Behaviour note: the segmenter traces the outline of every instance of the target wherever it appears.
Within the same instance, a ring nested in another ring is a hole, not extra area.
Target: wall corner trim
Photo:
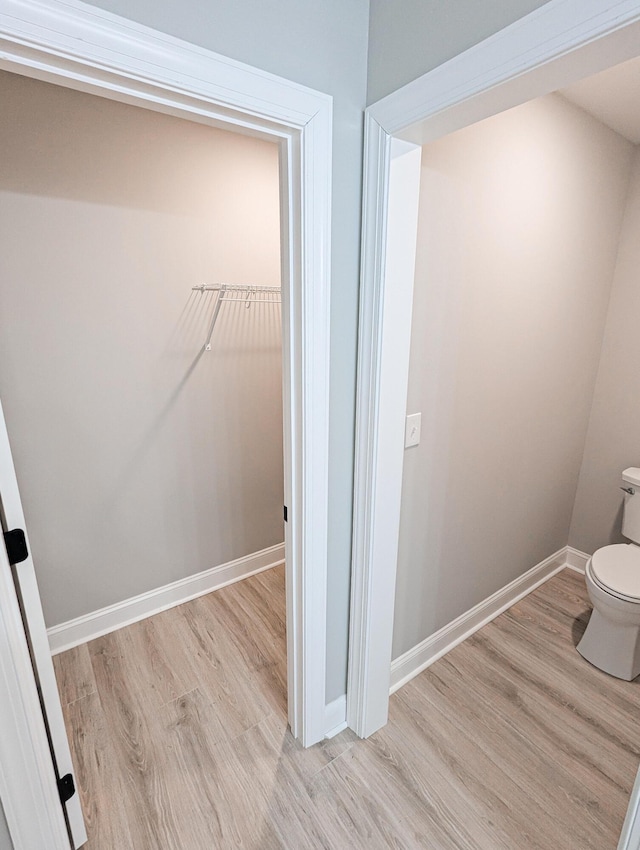
[[[392,662],[390,694],[396,691],[463,641],[562,570],[568,568],[581,572],[580,568],[573,565],[574,555],[583,555],[568,547],[564,547],[533,567],[510,583],[457,618],[400,656]]]
[[[52,627],[47,630],[51,651],[54,655],[213,591],[284,563],[284,542],[249,555],[192,575]]]

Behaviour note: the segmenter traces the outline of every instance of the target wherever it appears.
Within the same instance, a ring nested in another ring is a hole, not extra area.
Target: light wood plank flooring
[[[55,662],[92,850],[181,850],[306,848],[428,848],[432,850],[615,850],[640,755],[640,682],[625,683],[607,676],[584,662],[574,648],[589,618],[583,577],[565,570],[439,661],[392,697],[389,725],[365,742],[348,733],[303,751],[287,732],[284,585],[283,568],[273,569],[57,656]]]

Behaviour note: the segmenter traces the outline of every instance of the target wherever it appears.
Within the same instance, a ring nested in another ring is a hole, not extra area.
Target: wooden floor
[[[286,730],[284,574],[279,567],[57,656],[55,661],[92,850],[184,850],[305,848],[428,848],[432,850],[615,850],[640,755],[640,682],[626,683],[609,677],[585,663],[574,649],[589,617],[583,577],[565,570],[444,657],[391,698],[389,725],[366,741],[359,741],[348,731],[305,752]]]

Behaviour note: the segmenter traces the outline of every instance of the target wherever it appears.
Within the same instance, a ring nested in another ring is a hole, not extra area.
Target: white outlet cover
[[[416,446],[420,443],[421,429],[421,413],[415,413],[406,416],[405,436],[405,448]]]

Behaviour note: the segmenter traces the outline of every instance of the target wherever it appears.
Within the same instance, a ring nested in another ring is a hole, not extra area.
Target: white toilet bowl
[[[587,628],[577,648],[579,653],[594,666],[620,679],[631,680],[640,674],[640,546],[633,544],[613,544],[597,550],[586,565],[586,585],[593,609]]]

